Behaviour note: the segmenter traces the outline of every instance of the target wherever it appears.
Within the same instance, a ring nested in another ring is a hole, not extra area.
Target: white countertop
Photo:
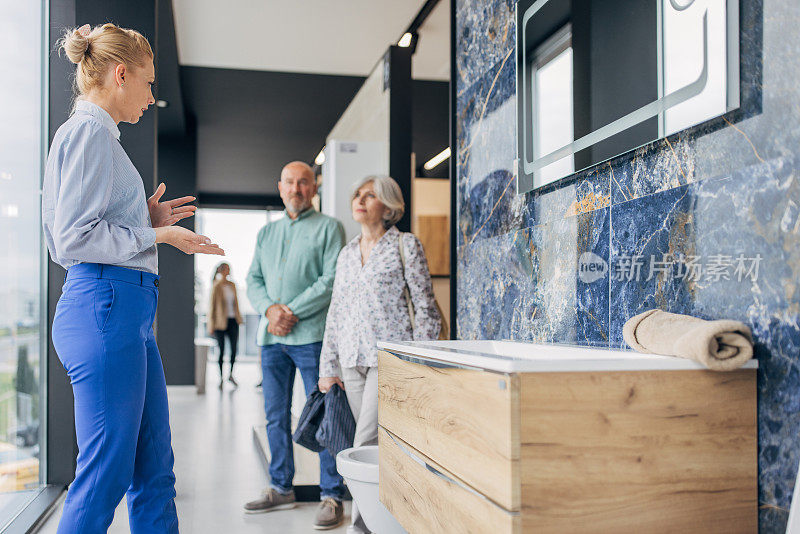
[[[573,345],[541,344],[486,340],[482,341],[415,341],[377,342],[379,349],[440,363],[506,373],[531,372],[637,371],[658,370],[707,370],[703,365],[692,360],[669,356],[647,354],[613,349],[581,347]],[[752,359],[742,368],[753,369],[758,367],[758,360]]]

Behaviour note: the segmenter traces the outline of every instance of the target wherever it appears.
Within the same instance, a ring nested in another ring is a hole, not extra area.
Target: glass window
[[[531,71],[531,86],[534,109],[533,125],[534,157],[538,159],[574,141],[573,116],[573,64],[570,27],[566,26],[536,50]],[[574,172],[574,157],[571,155],[560,159],[536,172],[534,176],[534,187],[539,187]]]
[[[0,34],[3,44],[0,48],[0,100],[4,105],[0,107],[0,266],[0,303],[0,409],[0,527],[4,524],[37,493],[42,484],[40,440],[44,406],[42,399],[42,366],[46,359],[46,348],[42,320],[43,301],[40,196],[44,138],[43,103],[44,19],[45,3],[0,0]]]
[[[258,232],[268,222],[272,222],[284,216],[284,211],[213,209],[197,209],[196,216],[196,231],[201,234],[210,236],[218,243],[223,243],[226,255],[224,258],[199,254],[195,255],[195,296],[196,338],[208,337],[206,320],[210,299],[213,275],[217,266],[223,262],[228,263],[232,269],[230,277],[237,287],[237,294],[240,310],[244,323],[241,328],[237,354],[258,356],[259,352],[256,342],[257,329],[260,317],[257,311],[253,309],[246,294],[246,279],[253,257]]]
[[[692,3],[690,8],[679,10],[673,8],[668,0],[661,0],[663,52],[662,97],[692,83],[702,72],[704,59],[702,52],[704,45],[703,19],[707,18],[708,76],[706,84],[700,94],[666,110],[660,135],[669,135],[714,117],[724,114],[727,110],[728,75],[727,56],[728,52],[727,13],[725,2],[702,0]]]

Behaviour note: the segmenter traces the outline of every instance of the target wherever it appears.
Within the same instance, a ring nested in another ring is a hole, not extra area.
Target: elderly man
[[[262,346],[261,357],[264,399],[267,424],[267,434],[271,455],[269,471],[271,482],[262,497],[245,505],[245,512],[256,513],[295,507],[293,486],[294,464],[291,430],[291,400],[296,368],[300,372],[307,396],[313,391],[319,378],[319,361],[326,316],[331,297],[337,257],[344,244],[344,230],[340,222],[313,209],[311,201],[317,190],[314,173],[309,165],[298,161],[287,164],[282,170],[278,187],[286,209],[284,218],[268,224],[259,231],[254,257],[247,278],[247,294],[253,306],[262,315],[257,344]],[[320,453],[320,473],[321,501],[313,526],[317,529],[335,528],[343,521],[342,497],[345,491],[342,478],[338,475],[334,459],[326,450]]]

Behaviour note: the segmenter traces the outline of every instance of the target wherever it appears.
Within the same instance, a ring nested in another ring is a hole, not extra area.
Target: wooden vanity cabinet
[[[432,362],[413,354],[393,353],[383,350],[379,354],[378,395],[379,403],[380,499],[410,534],[439,532],[542,533],[739,533],[757,532],[757,468],[756,369],[720,373],[702,370],[547,372],[501,373]]]

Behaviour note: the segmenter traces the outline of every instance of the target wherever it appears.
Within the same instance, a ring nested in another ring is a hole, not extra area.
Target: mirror
[[[517,7],[517,65],[518,193],[528,192],[656,140],[719,116],[739,107],[739,0],[519,0]]]

